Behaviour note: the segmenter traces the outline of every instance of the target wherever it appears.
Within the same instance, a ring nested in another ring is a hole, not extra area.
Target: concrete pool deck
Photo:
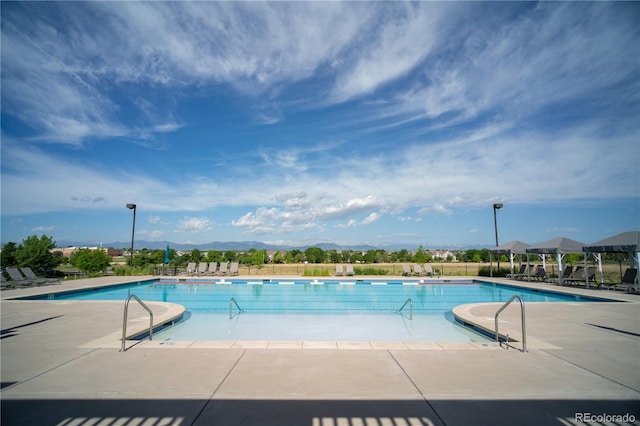
[[[131,281],[129,276],[64,282],[60,285],[1,291],[1,425],[333,425],[501,425],[581,424],[603,419],[596,416],[608,415],[603,424],[640,423],[640,296],[573,288],[565,291],[590,296],[611,296],[629,303],[526,303],[528,353],[519,352],[520,342],[513,342],[510,350],[493,343],[406,344],[393,342],[128,342],[126,352],[119,352],[124,302],[18,301],[10,298],[43,292],[96,287]],[[460,306],[455,313],[469,323],[493,329],[494,314],[501,304],[492,303]],[[520,311],[515,303],[500,315],[500,331],[520,341]],[[179,314],[180,306],[151,302],[155,323]],[[128,323],[132,330],[148,326],[148,314],[131,303]],[[527,287],[549,290],[558,288],[545,283],[525,283]],[[497,282],[517,284],[513,281],[493,279]]]

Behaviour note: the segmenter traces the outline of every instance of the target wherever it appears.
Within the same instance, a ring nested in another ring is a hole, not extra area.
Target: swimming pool
[[[131,293],[147,301],[163,301],[182,304],[186,309],[183,321],[154,335],[155,340],[317,340],[340,341],[406,341],[439,342],[485,341],[485,337],[456,323],[451,312],[454,306],[468,303],[503,302],[517,294],[526,302],[554,302],[593,301],[597,299],[520,288],[476,281],[421,282],[416,280],[394,281],[322,280],[235,280],[162,279],[87,291],[49,295],[43,298],[51,300],[125,300]],[[409,306],[397,312],[408,299],[412,299],[413,319],[409,318]],[[232,318],[229,317],[230,304],[233,309]],[[238,305],[230,303],[232,297]]]

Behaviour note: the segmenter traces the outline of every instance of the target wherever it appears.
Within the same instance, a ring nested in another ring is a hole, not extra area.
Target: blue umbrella
[[[169,244],[167,244],[165,254],[164,263],[166,264],[170,263],[170,251]]]

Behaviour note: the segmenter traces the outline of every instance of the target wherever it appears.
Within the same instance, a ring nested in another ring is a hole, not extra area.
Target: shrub
[[[330,273],[329,269],[320,267],[314,267],[313,269],[305,268],[303,274],[305,276],[330,276]]]
[[[493,267],[493,277],[506,277],[506,275],[511,273],[511,270],[508,268],[502,268],[498,269],[496,266],[494,269]],[[488,266],[483,266],[478,269],[478,276],[482,276],[489,277],[491,273],[490,267]]]
[[[355,275],[388,275],[388,270],[382,268],[366,267],[362,268],[358,267],[355,267],[354,270]]]

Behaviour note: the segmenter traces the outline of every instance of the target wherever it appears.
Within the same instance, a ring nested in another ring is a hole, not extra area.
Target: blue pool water
[[[49,295],[47,299],[62,300],[124,300],[132,293],[144,300],[173,302],[186,306],[185,320],[156,335],[155,339],[178,340],[318,340],[341,341],[436,341],[440,342],[485,341],[484,337],[459,325],[453,319],[452,308],[460,304],[487,302],[503,302],[518,294],[525,302],[553,302],[594,301],[594,299],[556,293],[532,291],[520,288],[480,282],[420,284],[416,281],[395,282],[343,280],[267,281],[243,281],[207,282],[166,279],[76,293]],[[409,319],[408,305],[399,315],[396,311],[410,298],[413,303],[413,320]],[[233,318],[229,319],[230,298],[235,299],[243,311],[240,315],[235,305]]]

